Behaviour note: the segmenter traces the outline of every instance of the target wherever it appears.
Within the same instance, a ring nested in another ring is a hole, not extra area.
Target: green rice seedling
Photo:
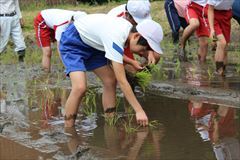
[[[61,72],[57,72],[57,77],[56,84],[57,86],[61,84],[60,83],[62,82],[62,73]]]
[[[158,65],[153,64],[149,64],[151,65],[146,66],[146,69],[150,71],[151,73],[155,73],[159,72],[160,69]]]
[[[239,75],[240,73],[240,64],[239,62],[236,66],[236,71]]]
[[[163,58],[160,58],[159,65],[160,65],[160,69],[164,68],[163,67],[164,62]]]
[[[83,107],[84,105],[82,112],[83,110],[83,113],[87,116],[92,115],[92,113],[96,113],[96,91],[93,89],[91,89],[89,88],[86,93],[82,101],[83,103]]]
[[[103,114],[103,116],[105,119],[106,124],[109,126],[116,126],[117,122],[119,121],[120,117],[117,113],[117,110],[119,106],[120,102],[120,97],[116,97],[116,113],[110,114],[111,115],[105,114]]]
[[[141,87],[144,92],[145,92],[146,88],[150,83],[152,79],[152,74],[147,70],[142,70],[144,71],[137,72],[135,75],[135,77],[137,80],[138,85]]]
[[[114,113],[114,114],[110,116],[108,115],[103,115],[103,116],[105,119],[106,124],[109,126],[116,126],[117,122],[119,121],[120,117],[117,113]]]
[[[149,125],[150,128],[157,128],[160,124],[158,120],[152,120],[154,121],[150,121],[148,125]]]
[[[127,120],[123,120],[123,125],[125,132],[129,134],[132,133],[136,132],[140,126],[133,126],[132,121],[133,123],[133,119],[135,115],[134,113],[133,115],[133,111],[132,107],[128,107],[127,110]]]
[[[129,134],[133,133],[138,131],[138,128],[141,126],[135,127],[134,127],[129,123],[125,121],[124,122],[123,126],[126,133]]]
[[[123,121],[123,125],[125,132],[129,134],[132,133],[137,132],[140,126],[133,126],[132,121],[133,123],[133,119],[135,115],[131,113],[132,114],[128,114],[128,119]]]
[[[209,66],[207,71],[209,79],[210,80],[214,78],[214,73]]]
[[[174,69],[174,70],[176,77],[179,77],[180,76],[181,68],[181,64],[178,58]]]
[[[53,105],[54,98],[54,94],[52,90],[50,88],[46,87],[43,88],[45,89],[41,91],[41,95],[42,95],[40,99],[41,100],[40,105],[40,109],[45,113],[48,113],[49,110],[51,110],[51,108]],[[46,117],[44,118],[49,118],[49,116],[50,115],[46,114]]]
[[[168,77],[166,71],[165,71],[163,66],[164,64],[164,60],[162,57],[159,62],[159,64],[160,68],[158,72],[158,76],[160,80],[166,80]]]

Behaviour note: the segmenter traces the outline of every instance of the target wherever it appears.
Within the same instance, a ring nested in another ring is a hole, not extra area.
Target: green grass
[[[12,52],[10,52],[7,48],[8,51],[1,54],[0,57],[0,64],[14,64],[18,63],[18,55],[16,53]]]
[[[42,57],[42,53],[40,52],[41,50],[34,49],[36,50],[32,50],[32,52],[26,52],[25,59],[25,61],[24,61],[26,65],[28,65],[41,64]]]

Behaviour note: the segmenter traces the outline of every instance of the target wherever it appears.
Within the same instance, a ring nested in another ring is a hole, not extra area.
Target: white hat
[[[162,54],[163,53],[161,48],[160,46],[160,42],[161,42],[163,38],[163,34],[162,27],[157,22],[148,19],[143,21],[136,26],[137,31],[146,39],[150,47],[156,52],[160,54]]]
[[[136,22],[139,23],[143,20],[147,19],[151,19],[150,10],[151,5],[149,1],[150,0],[128,0],[128,1],[126,6],[127,10]]]

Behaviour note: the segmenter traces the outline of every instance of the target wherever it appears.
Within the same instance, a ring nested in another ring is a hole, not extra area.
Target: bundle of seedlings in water
[[[158,69],[157,65],[149,65],[145,67],[142,71],[138,72],[135,74],[135,78],[137,82],[137,84],[141,87],[144,92],[145,92],[146,87],[149,85],[152,79],[152,73],[157,72],[159,71],[159,67]]]

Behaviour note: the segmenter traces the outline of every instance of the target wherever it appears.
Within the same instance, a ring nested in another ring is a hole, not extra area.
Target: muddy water
[[[79,112],[75,128],[68,129],[64,129],[63,124],[63,106],[69,93],[68,89],[45,87],[36,87],[31,86],[26,91],[30,96],[24,100],[4,101],[4,93],[1,94],[1,107],[0,122],[1,126],[0,141],[0,159],[132,159],[182,159],[186,160],[201,159],[221,159],[221,157],[231,157],[238,160],[240,157],[239,137],[240,129],[239,121],[240,114],[240,110],[231,106],[218,105],[214,103],[192,100],[182,100],[170,98],[149,96],[139,97],[139,99],[151,121],[157,120],[159,122],[154,127],[142,128],[137,127],[134,120],[130,121],[129,114],[125,112],[128,105],[121,99],[119,105],[118,111],[121,117],[115,126],[111,126],[106,123],[102,115],[102,108],[99,94],[96,96],[97,100],[97,112],[88,116]],[[138,128],[134,132],[130,132],[123,126],[126,121],[133,128]]]

